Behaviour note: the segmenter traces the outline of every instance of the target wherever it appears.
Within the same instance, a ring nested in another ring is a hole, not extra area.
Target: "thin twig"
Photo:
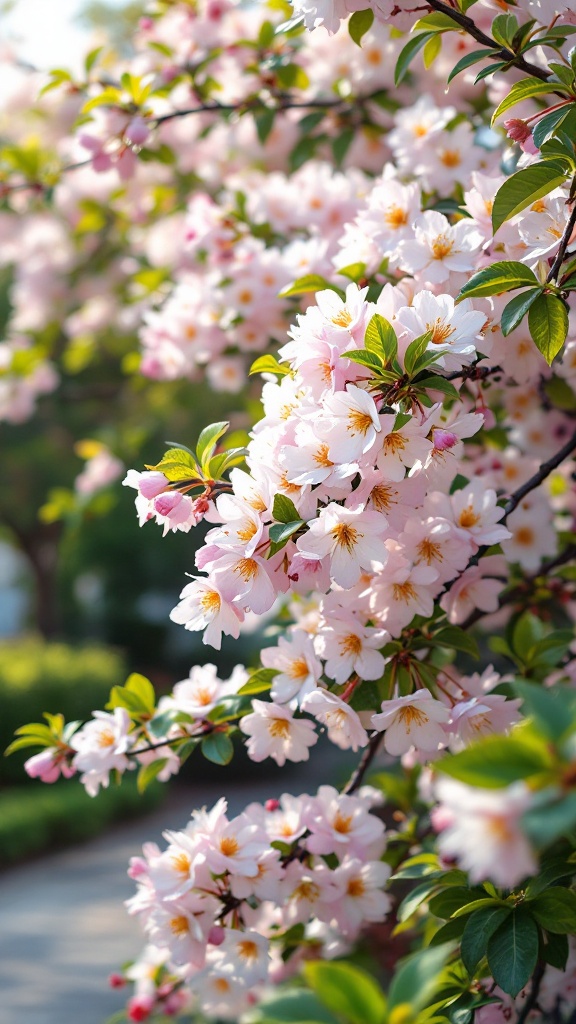
[[[518,1015],[516,1024],[525,1024],[531,1011],[536,1007],[538,1000],[541,985],[545,970],[545,964],[538,963],[532,976],[532,983],[530,993]]]
[[[567,247],[575,227],[576,227],[576,201],[574,203],[571,214],[564,231],[559,248],[547,278],[547,282],[556,281],[557,277],[566,254]]]
[[[541,484],[551,473],[556,468],[567,458],[569,457],[576,448],[576,431],[560,450],[548,460],[540,465],[539,470],[527,481],[512,494],[505,506],[505,513],[500,522],[505,523],[507,518],[516,508],[525,496]]]
[[[427,0],[428,4],[432,9],[449,17],[477,41],[489,48],[494,50],[494,56],[539,79],[546,82],[552,73],[526,60],[520,55],[501,47],[498,42],[478,28],[471,18],[440,0]],[[551,93],[555,91],[551,86]]]
[[[367,746],[357,767],[342,791],[342,794],[349,795],[355,792],[361,785],[365,775],[378,751],[378,748],[383,737],[382,732],[375,732],[371,737]]]

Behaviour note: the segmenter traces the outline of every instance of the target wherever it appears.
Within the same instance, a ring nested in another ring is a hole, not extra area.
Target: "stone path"
[[[137,922],[123,911],[122,902],[134,893],[134,884],[125,873],[130,856],[139,852],[144,840],[160,841],[162,830],[183,828],[193,807],[210,806],[224,793],[222,783],[211,783],[185,791],[175,789],[161,808],[150,815],[89,842],[0,874],[0,1024],[100,1024],[123,1006],[125,992],[108,989],[107,975],[140,951],[143,937]],[[259,781],[232,785],[229,776],[225,781],[231,814],[239,813],[250,800],[265,799],[281,791],[309,792],[333,776],[334,757],[323,757],[286,776],[269,778],[264,770]]]

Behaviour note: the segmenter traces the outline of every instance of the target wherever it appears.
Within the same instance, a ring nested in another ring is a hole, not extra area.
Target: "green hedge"
[[[15,728],[32,721],[41,721],[43,712],[62,712],[66,720],[87,719],[94,710],[103,708],[112,685],[124,683],[127,673],[123,656],[114,650],[93,644],[74,648],[62,643],[48,643],[36,637],[0,642],[0,751],[4,750],[12,740]],[[8,758],[0,758],[0,784],[13,783],[17,784],[24,781],[22,766],[27,757],[36,752],[32,749],[28,752],[18,752]]]
[[[100,791],[96,798],[89,798],[77,780],[47,785],[33,782],[28,786],[9,789],[0,792],[0,867],[6,867],[33,855],[93,837],[101,832],[114,821],[124,821],[148,811],[161,801],[164,789],[160,783],[153,783],[142,796],[137,793],[134,779],[125,777],[120,786],[111,785],[109,789]]]

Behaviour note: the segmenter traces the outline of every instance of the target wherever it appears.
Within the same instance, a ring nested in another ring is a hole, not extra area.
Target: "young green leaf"
[[[359,46],[361,46],[361,40],[371,27],[374,20],[374,11],[370,8],[364,10],[354,11],[349,20],[348,25],[349,34],[353,41]]]
[[[409,68],[410,64],[416,55],[436,33],[428,31],[412,37],[402,50],[398,58],[395,69],[395,76],[394,80],[396,86],[402,82]]]
[[[268,691],[271,687],[272,680],[278,673],[277,669],[262,668],[252,673],[247,681],[238,691],[238,695],[254,695]]]
[[[305,294],[312,292],[316,292],[328,289],[335,291],[344,300],[344,292],[339,288],[320,275],[314,274],[309,274],[298,279],[284,289],[279,293],[279,297],[287,297]]]
[[[525,78],[512,85],[507,95],[500,103],[497,107],[492,116],[491,124],[493,125],[500,115],[519,103],[534,96],[551,93],[555,90],[556,86],[535,78]]]
[[[275,495],[274,499],[272,512],[273,518],[276,522],[285,524],[292,523],[301,519],[293,502],[285,495],[280,493]]]
[[[267,354],[257,358],[252,364],[249,371],[250,375],[257,373],[272,373],[280,376],[284,376],[290,372],[290,368],[288,364],[283,363],[279,363],[275,356],[271,354]]]
[[[505,306],[501,316],[501,328],[503,336],[508,336],[520,323],[536,299],[542,292],[542,286],[528,289],[517,295]]]
[[[380,987],[372,976],[360,968],[346,962],[332,962],[320,960],[304,964],[304,974],[308,985],[328,1009],[352,1024],[383,1024],[386,1012],[386,999]]]
[[[568,312],[565,303],[555,295],[549,293],[538,296],[528,311],[528,324],[531,336],[547,363],[551,365],[554,359],[563,347],[568,331]]]
[[[140,767],[137,777],[137,788],[139,793],[143,793],[150,784],[162,771],[168,762],[168,758],[160,758]]]
[[[518,288],[539,286],[538,280],[532,270],[524,264],[516,261],[498,261],[471,276],[470,280],[462,287],[458,299],[462,298],[492,296]]]
[[[224,766],[228,764],[232,759],[234,751],[233,745],[231,740],[227,733],[223,732],[214,732],[204,738],[201,743],[201,749],[203,754],[206,759],[216,764]]]
[[[381,356],[384,363],[391,363],[396,357],[398,349],[397,337],[393,327],[384,317],[379,314],[375,314],[369,321],[365,334],[364,343],[367,350]]]
[[[493,205],[492,216],[494,234],[502,224],[565,182],[568,176],[565,162],[555,159],[543,161],[522,169],[506,179],[497,192]]]
[[[202,430],[199,436],[196,448],[196,455],[202,467],[210,459],[214,452],[217,442],[229,428],[229,421],[221,421],[209,425]]]

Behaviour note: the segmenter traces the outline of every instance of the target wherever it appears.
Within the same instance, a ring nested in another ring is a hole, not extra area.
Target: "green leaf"
[[[345,962],[321,961],[307,962],[304,966],[304,975],[309,986],[328,1009],[354,1024],[382,1024],[386,1011],[386,1000],[380,987],[372,976],[362,969]]]
[[[493,204],[492,217],[494,234],[502,224],[565,182],[568,176],[565,162],[555,159],[540,162],[520,170],[505,180],[498,191]]]
[[[442,46],[442,38],[441,33],[437,32],[425,43],[423,50],[423,62],[426,69],[430,68],[440,53]]]
[[[146,469],[156,471],[163,473],[170,482],[177,482],[192,479],[200,479],[198,472],[198,467],[192,456],[187,453],[184,449],[176,448],[172,448],[165,453],[161,461],[156,465],[146,465]]]
[[[481,60],[490,57],[494,51],[489,49],[483,49],[471,52],[462,57],[453,68],[447,78],[447,85],[460,73]]]
[[[348,278],[354,282],[357,283],[366,275],[366,264],[363,262],[357,262],[348,265],[342,268],[338,269],[337,273]]]
[[[335,291],[343,300],[345,296],[343,291],[323,277],[316,274],[309,274],[298,279],[279,293],[279,297],[287,297],[311,293],[329,289]]]
[[[426,353],[428,345],[432,339],[432,331],[429,331],[415,339],[408,345],[403,359],[405,372],[410,376],[416,371],[416,365],[419,359]],[[433,362],[438,358],[437,353],[433,353]]]
[[[496,982],[505,992],[515,998],[531,977],[537,963],[539,942],[538,929],[535,921],[527,911],[520,908],[513,911],[490,938],[487,949],[487,957],[490,971]]]
[[[461,957],[468,974],[472,977],[480,961],[486,954],[486,949],[489,939],[511,911],[504,907],[498,906],[493,908],[485,908],[474,911],[467,920],[461,940]]]
[[[331,146],[335,164],[339,169],[355,137],[355,129],[351,127],[344,127],[332,141]]]
[[[143,707],[152,715],[155,709],[156,697],[155,692],[151,682],[145,677],[138,673],[132,673],[128,678],[125,685],[126,689],[138,697]]]
[[[365,334],[364,343],[367,350],[381,356],[385,363],[392,362],[396,357],[398,349],[397,336],[391,324],[384,317],[379,314],[374,314],[369,322]]]
[[[411,1008],[413,1015],[417,1014],[426,1004],[430,1002],[435,992],[441,984],[440,973],[454,949],[453,943],[447,943],[434,947],[429,947],[400,961],[391,983],[388,996],[389,1012],[395,1007],[407,1003]]]
[[[503,336],[508,336],[520,323],[536,299],[542,292],[542,287],[534,287],[527,290],[516,296],[505,306],[501,316],[501,328]]]
[[[522,827],[533,844],[539,849],[548,846],[557,839],[566,835],[576,828],[576,793],[570,793],[565,796],[561,795],[555,790],[544,790],[538,796],[538,801],[535,806],[525,813],[522,817]]]
[[[435,916],[444,919],[453,917],[461,908],[469,906],[485,895],[485,891],[480,888],[471,889],[465,886],[457,885],[446,889],[434,896],[429,902],[429,909]]]
[[[349,34],[353,41],[359,46],[361,46],[362,37],[368,32],[372,25],[374,20],[374,11],[369,7],[368,9],[354,12],[351,16],[348,23],[348,28]]]
[[[573,104],[568,106],[552,111],[542,118],[534,127],[532,134],[535,145],[539,150],[555,133],[556,129],[566,121],[570,114],[574,109]]]
[[[228,764],[232,759],[234,751],[233,745],[231,740],[227,733],[223,732],[214,732],[204,738],[201,743],[201,750],[205,758],[214,763],[223,766]]]
[[[501,102],[493,113],[491,122],[492,126],[500,115],[522,101],[534,96],[552,93],[556,87],[548,82],[544,82],[539,79],[533,78],[525,78],[513,84],[507,95]]]
[[[539,896],[525,904],[539,924],[548,931],[557,934],[571,934],[576,933],[576,894],[572,891],[563,887],[557,886],[548,889]]]
[[[540,730],[553,741],[557,741],[566,731],[569,727],[574,713],[574,704],[576,700],[576,693],[571,689],[564,691],[558,686],[549,689],[537,684],[520,681],[514,681],[514,690],[523,701],[522,710],[525,715],[530,715],[536,722]]]
[[[547,941],[544,947],[544,959],[552,966],[561,971],[565,970],[569,952],[569,945],[567,935],[549,933],[547,937]]]
[[[137,777],[137,786],[138,792],[143,793],[150,784],[164,768],[168,762],[168,757],[160,758],[140,767]]]
[[[396,86],[402,82],[407,72],[412,61],[416,55],[434,35],[434,32],[424,32],[412,37],[402,50],[398,58],[395,69],[395,76],[394,80]]]
[[[510,49],[512,45],[513,38],[518,29],[518,23],[516,18],[511,13],[505,13],[496,16],[492,22],[491,31],[493,38],[504,47]]]
[[[417,886],[402,900],[397,909],[397,920],[402,923],[410,919],[419,906],[426,901],[431,894],[441,883],[441,879],[437,877],[423,882]]]
[[[459,27],[455,21],[450,16],[440,12],[433,12],[419,19],[412,27],[412,31],[432,31],[436,32],[453,31],[459,31]]]
[[[48,747],[53,746],[54,741],[52,737],[49,739],[43,738],[39,736],[27,735],[15,740],[8,746],[4,752],[4,756],[8,756],[17,751],[32,746]]]
[[[419,388],[428,389],[438,391],[450,398],[455,399],[459,399],[459,392],[450,381],[438,375],[432,375],[417,380],[416,382]]]
[[[490,736],[457,754],[444,757],[435,763],[435,770],[443,772],[469,785],[488,788],[498,788],[506,786],[520,779],[525,779],[549,770],[550,765],[545,748],[536,747],[517,736]]]
[[[563,347],[568,331],[568,313],[565,303],[559,298],[551,294],[541,294],[531,306],[528,313],[528,324],[531,336],[547,363],[551,365],[555,357]]]
[[[180,723],[192,724],[194,721],[190,715],[172,708],[154,717],[147,725],[148,732],[156,739],[160,739],[166,736],[172,725]]]
[[[209,425],[202,430],[199,436],[196,448],[196,455],[202,467],[207,463],[214,453],[218,440],[225,434],[229,427],[229,421],[221,421]]]
[[[276,114],[276,110],[272,108],[265,108],[254,115],[254,119],[256,127],[258,138],[261,144],[264,145],[270,134],[274,125],[274,121]]]
[[[479,649],[476,640],[468,633],[456,626],[448,626],[443,628],[433,635],[433,640],[436,645],[464,652],[470,655],[475,659],[479,659]]]
[[[341,358],[346,358],[353,362],[367,367],[375,371],[381,371],[383,365],[382,360],[373,352],[365,350],[348,350],[341,354]]]
[[[284,545],[291,536],[298,531],[305,521],[301,519],[296,520],[296,521],[284,524],[284,523],[272,525],[269,530],[270,539],[274,542],[275,545]]]
[[[474,274],[461,290],[457,298],[492,296],[518,288],[539,286],[539,282],[532,270],[522,263],[514,261],[499,261]]]
[[[278,670],[269,668],[261,668],[254,672],[238,691],[238,696],[247,695],[253,695],[265,692],[270,689],[272,681],[278,673]]]
[[[253,1009],[242,1015],[246,1024],[307,1024],[337,1024],[337,1018],[330,1013],[320,1001],[317,996],[307,989],[301,988],[295,988],[276,993],[264,999]]]
[[[250,367],[249,374],[262,373],[272,373],[282,377],[286,375],[290,372],[290,368],[288,364],[283,363],[279,363],[275,356],[271,354],[267,354],[256,359]]]
[[[273,508],[272,512],[273,518],[276,522],[286,524],[292,524],[296,521],[300,521],[299,513],[294,504],[286,495],[278,493],[274,497]]]

